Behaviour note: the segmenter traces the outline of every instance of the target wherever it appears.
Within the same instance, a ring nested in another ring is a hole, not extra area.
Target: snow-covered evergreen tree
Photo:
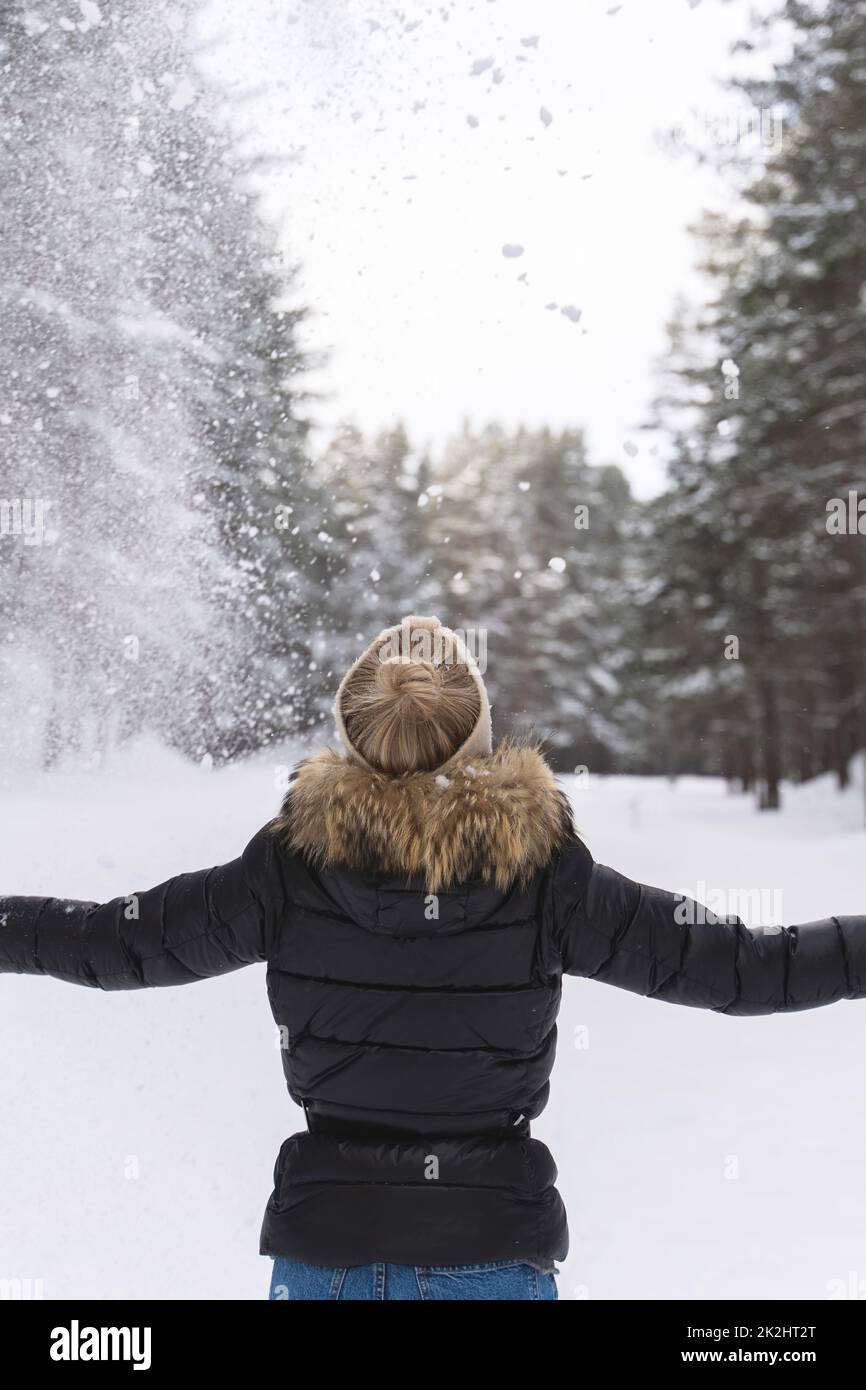
[[[46,0],[11,0],[0,15],[2,170],[6,216],[0,258],[4,332],[0,346],[0,498],[44,512],[44,543],[10,535],[0,538],[5,673],[0,701],[22,751],[39,746],[46,761],[81,744],[98,753],[115,739],[147,725],[199,755],[254,746],[312,719],[311,655],[325,591],[321,510],[296,413],[296,378],[303,365],[295,340],[298,311],[291,303],[292,277],[273,256],[275,240],[261,222],[243,163],[190,56],[186,22],[195,6],[149,7],[125,0],[60,7]]]
[[[861,3],[805,4],[790,0],[779,17],[793,43],[768,80],[741,83],[753,104],[783,123],[784,137],[739,188],[744,212],[737,219],[706,218],[699,231],[706,269],[715,283],[713,300],[688,328],[681,322],[672,341],[672,387],[660,400],[660,416],[675,433],[670,492],[656,505],[653,570],[658,588],[647,616],[666,669],[658,687],[681,748],[703,744],[703,770],[723,769],[749,783],[756,776],[763,806],[777,806],[782,773],[800,777],[833,765],[843,780],[851,753],[866,742],[866,668],[863,655],[866,609],[866,557],[861,534],[828,535],[828,502],[866,493],[862,364],[866,339],[866,257],[859,190],[866,181],[866,140],[859,117],[866,88],[865,6]],[[707,696],[721,691],[721,702],[708,720]],[[731,661],[728,637],[737,639],[739,654]]]

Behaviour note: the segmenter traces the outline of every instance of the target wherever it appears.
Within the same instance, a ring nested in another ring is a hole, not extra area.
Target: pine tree
[[[494,711],[501,728],[542,737],[559,767],[586,767],[602,772],[622,763],[630,751],[623,718],[627,695],[618,675],[624,668],[624,635],[627,607],[626,541],[634,510],[625,480],[619,469],[590,467],[580,432],[519,431],[512,436],[492,425],[476,436],[467,430],[448,447],[436,473],[444,493],[434,521],[440,553],[447,547],[457,625],[486,643]]]
[[[805,776],[831,763],[843,778],[855,740],[864,741],[864,554],[856,536],[828,537],[827,501],[864,490],[863,434],[866,415],[857,389],[864,338],[864,306],[859,292],[866,276],[859,189],[866,180],[866,139],[854,114],[862,108],[864,73],[863,5],[832,2],[825,6],[786,3],[781,16],[794,38],[792,52],[767,81],[742,84],[757,108],[784,113],[785,138],[742,189],[746,215],[733,222],[710,217],[698,231],[716,294],[691,334],[690,360],[679,362],[677,389],[659,402],[662,418],[676,421],[672,490],[659,504],[656,572],[662,576],[656,620],[665,625],[675,671],[736,695],[711,734],[723,766],[748,782],[757,771],[762,806],[777,806],[781,775]],[[713,662],[726,628],[740,640],[739,667],[722,678]],[[677,653],[674,632],[690,615],[697,635],[693,654]],[[690,702],[693,729],[704,719],[699,692]],[[738,388],[732,400],[724,392],[732,382]],[[738,719],[748,733],[736,735]]]
[[[2,541],[2,609],[15,668],[4,686],[4,714],[22,732],[26,709],[47,761],[81,742],[96,750],[143,727],[153,728],[192,753],[226,755],[284,735],[316,718],[322,695],[314,654],[326,616],[328,551],[322,494],[305,449],[298,377],[305,365],[295,337],[301,312],[292,306],[293,274],[276,256],[249,184],[249,172],[190,58],[185,26],[190,6],[166,12],[122,0],[59,23],[52,4],[15,0],[1,15],[3,170],[8,225],[0,252],[0,283],[6,331],[0,346],[2,497],[47,499],[54,543],[36,547]]]

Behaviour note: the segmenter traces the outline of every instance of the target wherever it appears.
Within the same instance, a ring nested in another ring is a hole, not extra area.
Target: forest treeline
[[[866,746],[866,126],[866,2],[846,0],[780,6],[791,49],[768,80],[737,83],[751,110],[773,112],[783,137],[734,175],[733,216],[708,215],[694,233],[708,288],[706,302],[675,311],[651,425],[670,441],[669,484],[655,500],[637,502],[620,467],[590,464],[581,432],[468,426],[433,454],[397,424],[368,439],[348,424],[313,448],[296,278],[258,209],[255,171],[200,75],[182,27],[132,0],[81,8],[81,21],[62,27],[49,0],[13,0],[0,12],[3,237],[0,241],[0,442],[0,711],[7,753],[48,765],[71,752],[91,757],[147,728],[193,756],[225,759],[289,739],[328,735],[334,680],[373,631],[407,612],[433,612],[479,638],[498,727],[541,737],[561,770],[722,773],[774,807],[782,780],[833,770],[844,783],[853,753]]]

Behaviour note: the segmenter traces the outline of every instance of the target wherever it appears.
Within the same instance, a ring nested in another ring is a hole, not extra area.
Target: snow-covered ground
[[[653,1002],[585,980],[567,980],[551,1102],[534,1131],[554,1149],[570,1217],[573,1250],[559,1280],[563,1298],[724,1297],[822,1298],[866,1279],[866,1001],[785,1017],[733,1019]],[[0,1279],[42,1279],[46,1298],[264,1298],[271,1266],[257,1254],[259,1228],[279,1142],[303,1122],[286,1095],[264,984],[264,967],[252,967],[225,978],[178,989],[107,995],[38,978],[0,976]],[[7,778],[0,788],[0,892],[107,898],[234,856],[279,803],[277,760],[262,757],[218,773],[195,768],[153,744],[141,744],[101,771]],[[862,787],[840,797],[827,779],[787,792],[784,812],[762,816],[714,780],[610,778],[572,784],[579,827],[596,858],[646,882],[688,892],[781,894],[786,923],[866,910],[866,848]]]

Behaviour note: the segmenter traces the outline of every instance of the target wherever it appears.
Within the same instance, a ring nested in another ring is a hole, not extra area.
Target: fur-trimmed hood
[[[542,755],[534,747],[505,742],[489,755],[465,754],[450,762],[446,773],[434,770],[390,778],[328,748],[298,766],[280,812],[272,826],[286,846],[320,865],[421,878],[430,891],[478,879],[492,881],[501,889],[527,880],[548,862],[573,833],[570,806]]]

